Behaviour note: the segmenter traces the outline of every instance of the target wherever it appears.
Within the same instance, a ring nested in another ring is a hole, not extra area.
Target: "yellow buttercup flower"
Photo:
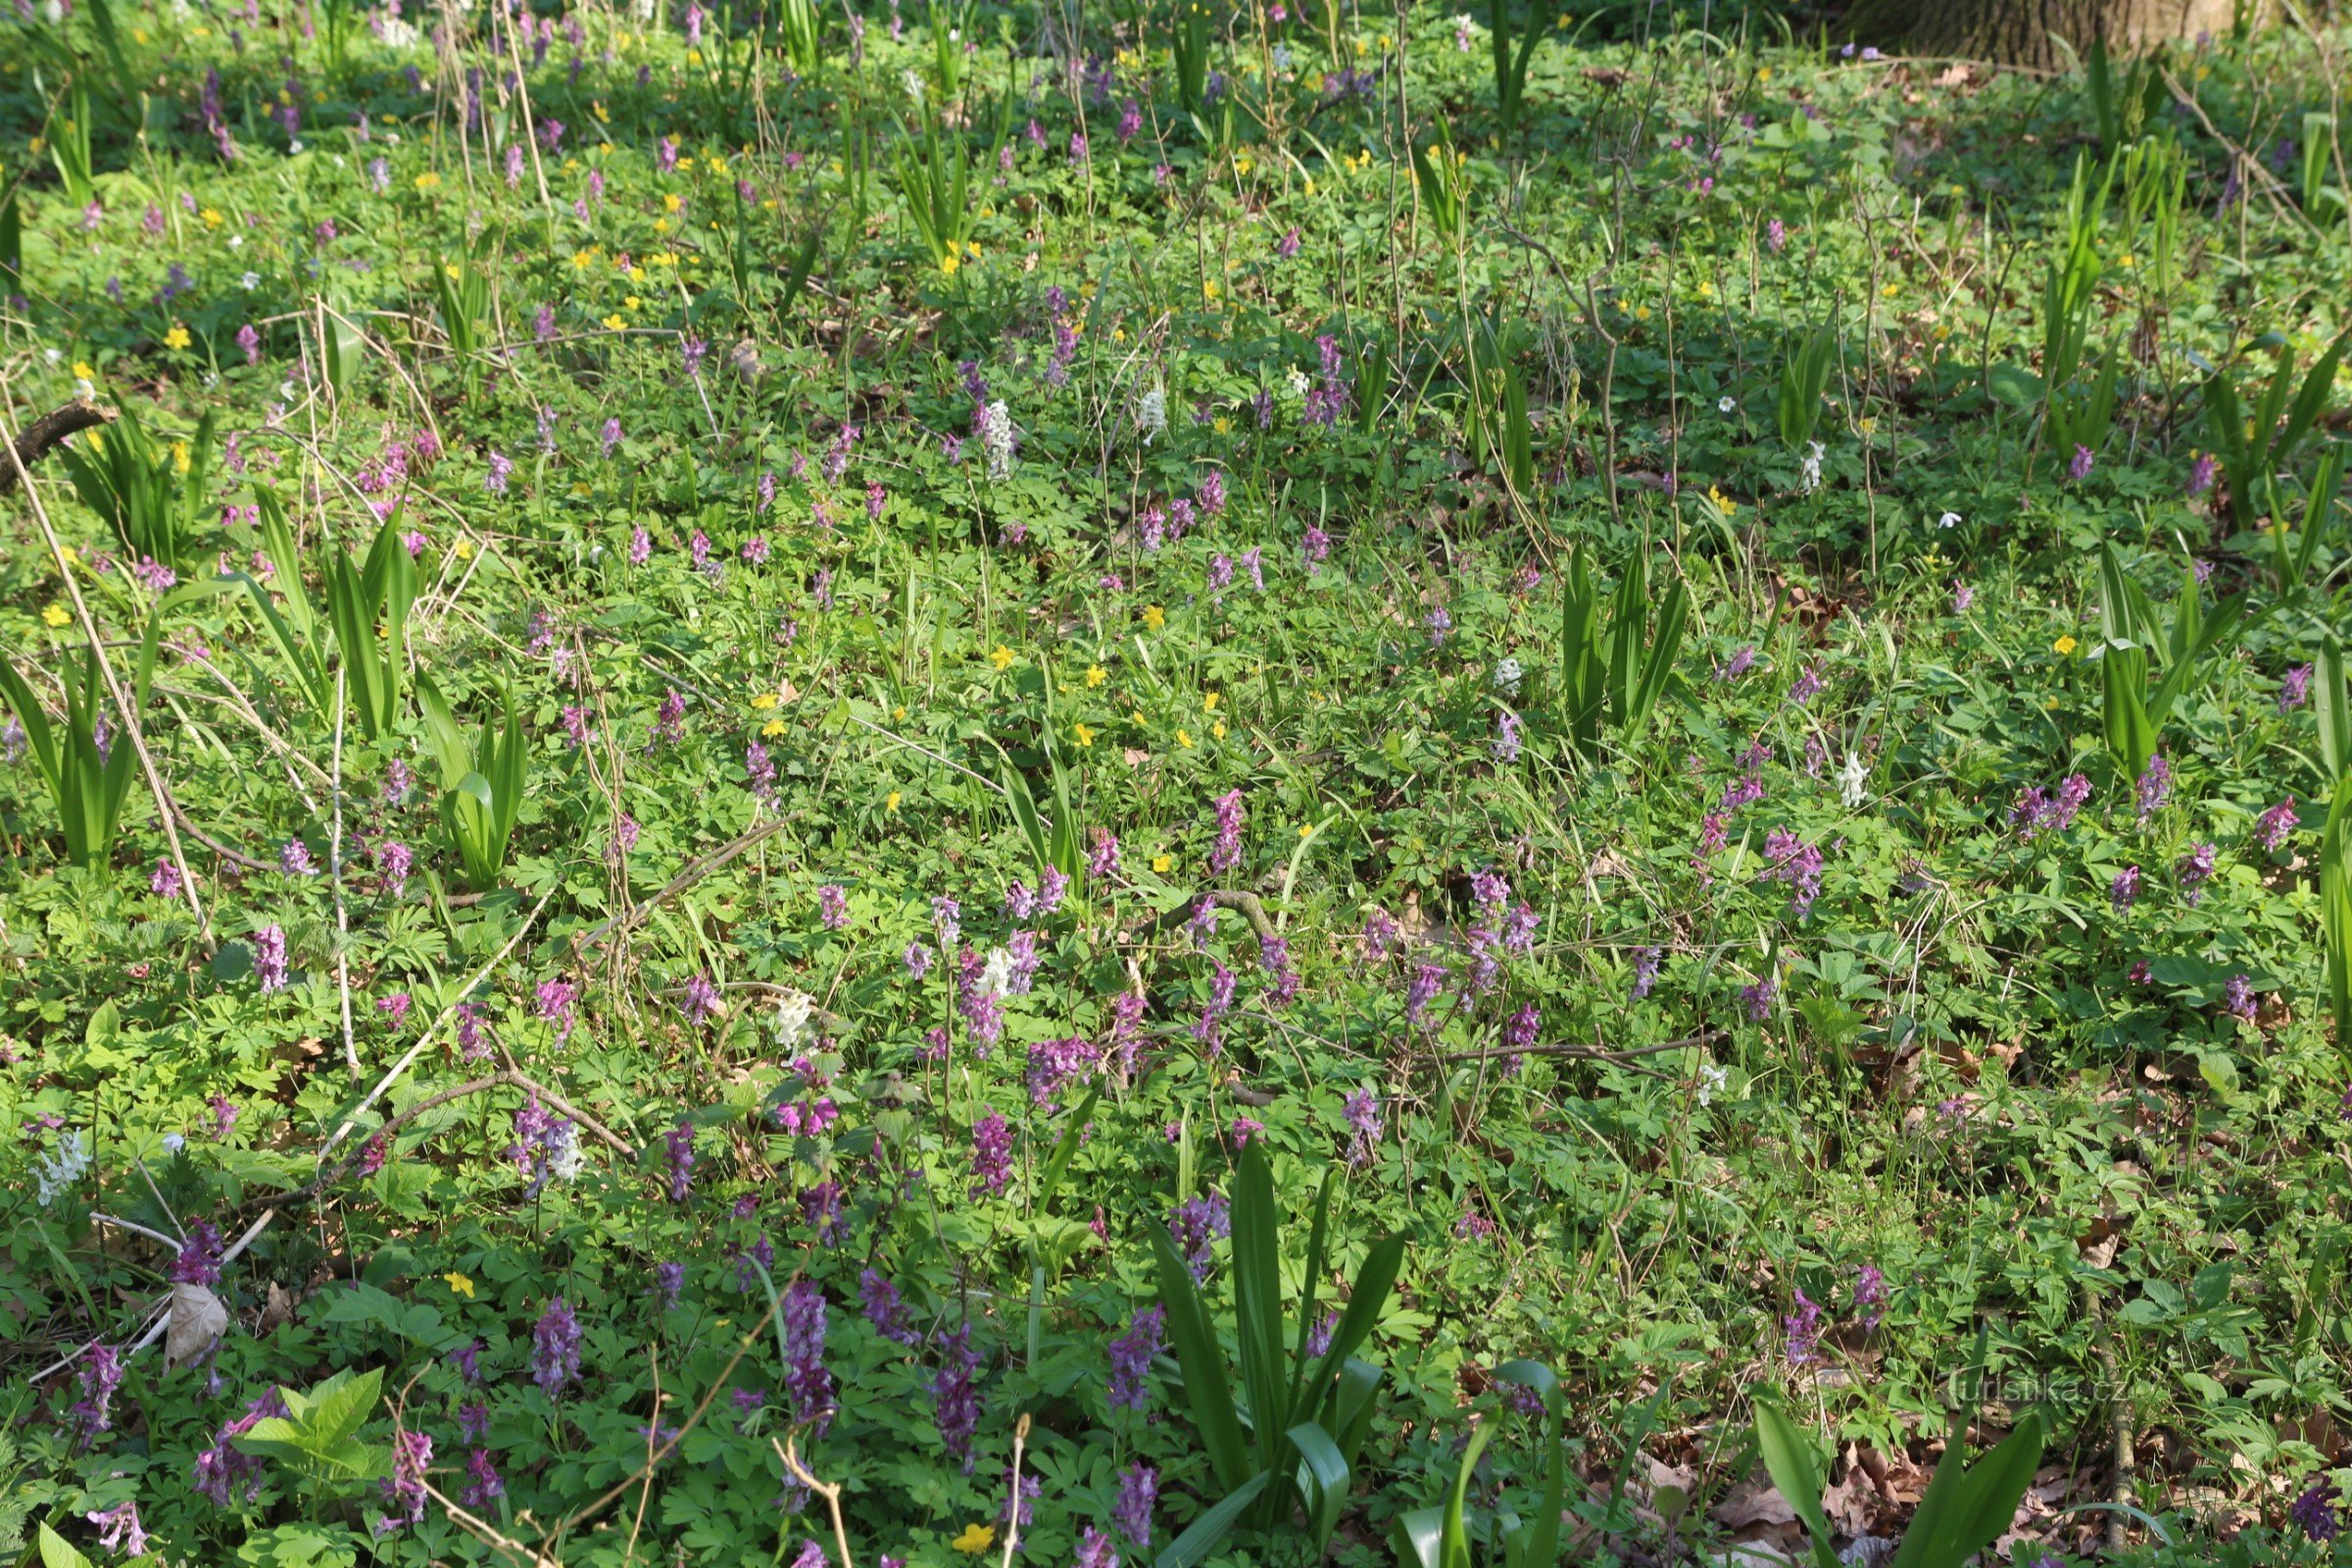
[[[458,1272],[449,1272],[442,1277],[454,1295],[461,1295],[469,1299],[475,1297],[474,1283],[467,1276]]]
[[[1099,688],[1106,679],[1106,672],[1099,665],[1090,665],[1085,673],[1085,683],[1089,689]]]
[[[74,373],[77,378],[87,380],[94,380],[96,375],[95,369],[84,361],[76,361],[73,368]]]
[[[893,790],[886,796],[885,807],[886,811],[896,813],[900,808],[903,797],[901,791]]]
[[[2077,640],[2071,635],[2061,635],[2053,644],[2053,650],[2062,657],[2072,657],[2078,646]]]
[[[1210,731],[1213,739],[1222,740],[1227,732],[1227,726],[1221,719],[1211,724]]]
[[[952,276],[956,272],[960,265],[960,260],[956,253],[951,249],[941,258],[940,267],[943,274]]]
[[[1153,857],[1151,861],[1151,867],[1155,874],[1164,874],[1170,870],[1172,863],[1172,858],[1164,853]]]
[[[1180,748],[1185,749],[1191,749],[1195,743],[1187,730],[1180,728],[1176,732],[1176,739]]]
[[[762,727],[761,734],[765,737],[775,737],[784,734],[788,727],[781,718],[772,718]]]
[[[202,210],[199,217],[207,229],[216,229],[221,226],[224,221],[223,216],[216,209],[208,207]]]
[[[171,455],[175,472],[183,476],[191,470],[191,454],[188,440],[174,440],[171,446]]]
[[[1218,706],[1220,699],[1219,693],[1213,692],[1204,693],[1202,707],[1205,711],[1214,711]]]
[[[441,176],[436,172],[428,171],[416,176],[413,182],[414,188],[419,192],[425,192],[437,188],[441,182]]]
[[[989,1549],[995,1541],[996,1533],[993,1527],[977,1522],[966,1525],[961,1533],[950,1543],[953,1549],[968,1554],[976,1555]]]
[[[673,192],[663,194],[663,207],[666,213],[675,214],[681,210],[683,204],[681,198]]]
[[[191,341],[190,334],[184,325],[175,323],[167,333],[164,340],[167,349],[180,351],[188,348]]]
[[[1152,604],[1144,610],[1142,617],[1148,629],[1155,631],[1161,629],[1165,622],[1165,613],[1161,607]]]
[[[625,318],[617,313],[613,313],[603,319],[602,324],[610,330],[616,332],[624,330],[626,323]]]
[[[751,705],[755,710],[763,710],[774,708],[779,700],[775,692],[762,692],[753,697]]]
[[[454,552],[460,560],[470,560],[474,553],[474,546],[469,537],[460,536],[453,547]]]
[[[1013,661],[1014,657],[1008,647],[1001,644],[991,652],[990,659],[995,668],[1001,671],[1006,668]]]
[[[60,628],[66,625],[70,618],[68,612],[60,605],[52,604],[42,611],[42,619],[50,628]]]
[[[1082,748],[1091,748],[1094,742],[1096,732],[1091,726],[1080,723],[1074,726],[1074,737]]]

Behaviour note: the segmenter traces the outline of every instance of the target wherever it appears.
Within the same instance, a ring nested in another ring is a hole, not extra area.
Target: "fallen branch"
[[[437,1092],[388,1119],[369,1140],[387,1139],[413,1120],[449,1102],[496,1087],[512,1087],[526,1091],[596,1136],[625,1157],[635,1157],[637,1150],[605,1127],[601,1122],[537,1081],[516,1070],[506,1069]],[[270,1208],[299,1202],[315,1197],[338,1183],[366,1156],[368,1145],[362,1145],[304,1187],[250,1200],[243,1207]]]
[[[17,485],[24,470],[50,451],[84,430],[116,420],[117,410],[78,400],[38,417],[25,426],[14,442],[15,462],[0,466],[0,495],[6,495]]]
[[[1615,1061],[1625,1061],[1704,1045],[1725,1035],[1722,1029],[1706,1029],[1692,1035],[1649,1046],[1615,1051],[1594,1047],[1571,1046],[1537,1046],[1515,1049],[1501,1047],[1445,1054],[1440,1059],[1447,1062],[1528,1056]]]
[[[1279,934],[1256,894],[1242,890],[1210,889],[1203,892],[1160,915],[1151,929],[1156,933],[1171,930],[1188,922],[1200,903],[1206,902],[1219,907],[1235,909],[1243,914],[1261,941],[1274,940]]]
[[[663,902],[787,825],[783,817],[773,817],[702,858],[689,864],[655,894],[572,939],[574,956],[583,956],[588,948],[601,944],[613,932],[630,928]]]

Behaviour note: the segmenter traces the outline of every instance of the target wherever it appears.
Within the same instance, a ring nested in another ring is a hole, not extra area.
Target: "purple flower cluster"
[[[2092,785],[2085,775],[2076,773],[2062,780],[2054,799],[2035,786],[2023,790],[2010,813],[2010,823],[2017,831],[2022,842],[2031,842],[2041,832],[2062,832],[2071,826],[2092,794]]]
[[[1794,889],[1790,911],[1800,920],[1806,916],[1820,892],[1823,859],[1820,848],[1786,830],[1776,828],[1767,837],[1765,853],[1772,865],[1762,873],[1764,879],[1787,882]]]
[[[1108,1400],[1110,1408],[1147,1409],[1151,1392],[1147,1377],[1153,1358],[1163,1349],[1164,1309],[1154,1303],[1135,1314],[1127,1333],[1111,1342],[1108,1348],[1110,1370]]]
[[[1180,1204],[1169,1220],[1170,1232],[1196,1281],[1203,1281],[1213,1256],[1212,1242],[1230,1235],[1230,1207],[1223,1196],[1211,1193]]]
[[[1097,1070],[1102,1065],[1102,1052],[1089,1040],[1076,1036],[1036,1042],[1029,1047],[1026,1083],[1033,1106],[1054,1109],[1056,1098],[1066,1086]]]
[[[1011,1129],[1003,1116],[992,1110],[973,1124],[971,1131],[972,1151],[973,1196],[996,1195],[1003,1191],[1011,1174]]]
[[[533,1337],[532,1381],[552,1398],[560,1398],[567,1387],[579,1377],[583,1333],[572,1309],[562,1296],[551,1300],[534,1326]]]
[[[969,1324],[961,1324],[944,1339],[941,1370],[931,1383],[935,1423],[947,1455],[960,1461],[965,1474],[970,1474],[976,1461],[971,1443],[980,1418],[980,1405],[975,1379],[982,1357],[971,1346]]]
[[[792,1284],[783,1295],[781,1314],[786,1370],[786,1389],[798,1423],[814,1425],[819,1432],[828,1424],[834,1404],[834,1383],[823,1362],[828,1311],[822,1292],[815,1284],[804,1280]]]
[[[1245,815],[1240,789],[1234,789],[1218,799],[1215,805],[1216,840],[1208,860],[1208,867],[1211,872],[1221,874],[1231,870],[1239,862]]]
[[[251,1502],[262,1491],[264,1459],[233,1446],[233,1440],[248,1433],[265,1418],[284,1418],[289,1411],[274,1388],[249,1403],[241,1415],[217,1429],[213,1445],[197,1454],[192,1481],[195,1490],[219,1507],[227,1508],[242,1491],[242,1500]]]
[[[905,1302],[899,1290],[892,1282],[872,1268],[865,1268],[859,1275],[860,1307],[866,1321],[879,1336],[894,1343],[910,1347],[919,1343],[919,1337],[907,1322]]]

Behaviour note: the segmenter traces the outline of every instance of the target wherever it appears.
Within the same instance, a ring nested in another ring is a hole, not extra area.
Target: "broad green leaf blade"
[[[1200,1516],[1155,1558],[1153,1568],[1196,1568],[1215,1550],[1243,1514],[1259,1497],[1272,1478],[1269,1473],[1259,1472],[1238,1487],[1225,1498]]]
[[[1446,1509],[1438,1505],[1409,1511],[1397,1516],[1392,1531],[1392,1543],[1400,1568],[1440,1568],[1440,1554]]]
[[[1306,1515],[1311,1540],[1318,1555],[1326,1549],[1348,1500],[1352,1479],[1351,1466],[1322,1425],[1309,1420],[1291,1427],[1285,1435],[1299,1457],[1295,1480]]]
[[[1163,1227],[1154,1227],[1152,1239],[1160,1288],[1160,1300],[1201,1444],[1220,1482],[1229,1488],[1238,1488],[1253,1473],[1233,1398],[1230,1375],[1192,1275]]]
[[[1281,1297],[1276,1217],[1271,1176],[1262,1140],[1253,1140],[1243,1149],[1233,1180],[1231,1257],[1241,1382],[1248,1397],[1260,1469],[1281,1470],[1286,1412],[1284,1366],[1281,1350]]]
[[[1809,1441],[1783,1411],[1773,1404],[1760,1402],[1755,1406],[1755,1429],[1760,1454],[1777,1490],[1806,1527],[1813,1544],[1818,1568],[1839,1568],[1831,1529],[1821,1506],[1823,1479]]]

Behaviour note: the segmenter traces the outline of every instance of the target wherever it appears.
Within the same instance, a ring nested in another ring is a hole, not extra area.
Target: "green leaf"
[[[1320,1423],[1310,1421],[1292,1426],[1285,1435],[1299,1456],[1296,1480],[1316,1552],[1321,1554],[1327,1547],[1347,1502],[1352,1480],[1351,1465]]]
[[[1831,1528],[1821,1506],[1824,1481],[1809,1441],[1778,1406],[1760,1401],[1755,1408],[1755,1429],[1760,1454],[1777,1490],[1806,1527],[1812,1541],[1817,1568],[1839,1568]]]
[[[1160,1287],[1160,1300],[1200,1442],[1221,1484],[1236,1490],[1253,1473],[1234,1402],[1228,1370],[1192,1275],[1163,1227],[1153,1227],[1152,1238]]]
[[[1269,1473],[1259,1472],[1235,1489],[1228,1496],[1200,1515],[1154,1559],[1154,1568],[1198,1568],[1220,1544],[1246,1511],[1263,1494],[1272,1478]]]
[[[91,1561],[58,1534],[45,1522],[39,1526],[38,1541],[42,1568],[92,1568]]]

